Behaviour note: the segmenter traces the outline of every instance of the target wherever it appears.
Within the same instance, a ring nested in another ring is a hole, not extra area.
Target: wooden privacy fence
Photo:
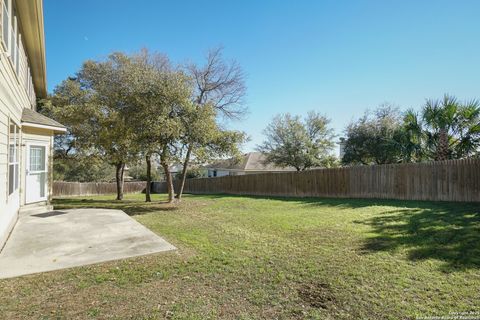
[[[69,182],[55,181],[53,184],[53,197],[69,196],[92,195],[96,195],[109,194],[116,193],[116,183],[98,182],[100,183],[92,182],[85,183],[75,182]],[[146,182],[124,182],[124,193],[131,193],[142,192],[145,188]]]
[[[219,193],[247,195],[306,197],[370,198],[414,200],[451,201],[480,202],[480,159],[464,159],[433,162],[346,167],[329,169],[319,169],[301,172],[270,173],[210,178],[188,179],[185,185],[185,192],[195,194],[210,194]],[[166,188],[164,183],[155,183],[154,190],[164,192]],[[178,189],[178,180],[174,186]]]

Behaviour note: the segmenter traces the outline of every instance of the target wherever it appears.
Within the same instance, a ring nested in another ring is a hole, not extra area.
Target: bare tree
[[[220,114],[230,119],[239,119],[243,117],[246,111],[244,100],[246,90],[243,71],[239,64],[235,61],[228,63],[223,59],[223,48],[219,47],[209,51],[206,64],[200,67],[195,64],[189,64],[186,68],[188,73],[193,79],[196,88],[194,100],[200,107],[208,103],[220,112]]]
[[[219,47],[209,51],[206,58],[206,63],[203,67],[195,64],[190,64],[186,66],[186,71],[192,79],[195,89],[193,98],[196,108],[202,108],[208,106],[213,107],[219,115],[227,119],[241,119],[247,111],[244,101],[246,93],[246,89],[243,70],[236,61],[226,62],[223,57],[223,48]],[[195,133],[187,131],[184,140],[186,147],[186,153],[183,165],[181,183],[176,197],[180,199],[182,195],[186,178],[188,165],[194,149],[198,140]]]

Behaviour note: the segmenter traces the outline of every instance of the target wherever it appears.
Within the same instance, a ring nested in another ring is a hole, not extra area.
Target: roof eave
[[[43,0],[16,0],[16,6],[21,26],[23,39],[25,44],[25,49],[27,53],[31,70],[35,91],[38,98],[45,98],[47,95],[46,68],[45,43],[43,9]]]

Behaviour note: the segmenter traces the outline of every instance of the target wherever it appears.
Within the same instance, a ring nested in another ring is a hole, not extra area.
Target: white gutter
[[[42,129],[52,130],[57,132],[61,132],[63,133],[67,131],[66,128],[40,124],[27,122],[21,122],[22,126],[37,128]]]

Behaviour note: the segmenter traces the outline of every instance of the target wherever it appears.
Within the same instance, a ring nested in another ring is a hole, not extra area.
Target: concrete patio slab
[[[72,210],[63,210],[28,216],[21,216],[7,243],[0,254],[0,278],[5,278],[85,265],[166,251],[175,250],[175,247],[120,210],[100,209],[76,209]]]

